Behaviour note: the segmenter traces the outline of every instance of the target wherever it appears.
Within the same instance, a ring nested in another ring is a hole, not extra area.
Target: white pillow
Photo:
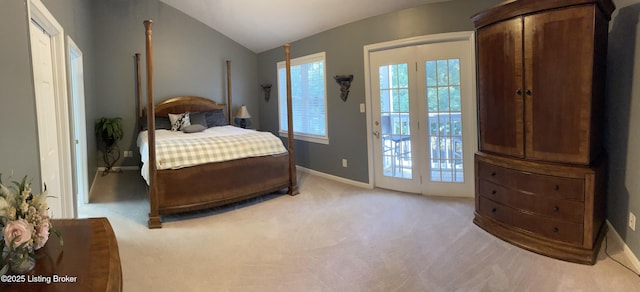
[[[176,131],[180,130],[184,127],[189,126],[191,125],[190,121],[189,112],[184,112],[186,113],[178,114],[169,114],[169,118],[171,123],[171,129],[172,131]]]

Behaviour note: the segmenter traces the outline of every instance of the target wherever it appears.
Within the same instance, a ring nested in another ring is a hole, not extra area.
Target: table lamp
[[[236,124],[239,124],[241,128],[246,128],[250,123],[249,119],[251,118],[251,117],[245,105],[242,105],[238,110],[235,117],[236,121]]]

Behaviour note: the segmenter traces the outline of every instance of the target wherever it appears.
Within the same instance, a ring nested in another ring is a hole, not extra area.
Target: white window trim
[[[324,86],[325,121],[325,136],[307,134],[296,132],[294,127],[294,139],[304,141],[322,144],[329,144],[328,114],[327,91],[326,64],[327,66],[326,57],[326,52],[318,53],[296,58],[290,60],[291,66],[293,66],[320,61],[324,62],[323,73],[325,79]],[[280,128],[281,107],[280,104],[280,92],[278,92],[278,119],[279,135],[282,137],[287,137],[288,131]],[[280,77],[279,70],[286,67],[286,61],[281,61],[277,63],[277,84],[280,84]]]

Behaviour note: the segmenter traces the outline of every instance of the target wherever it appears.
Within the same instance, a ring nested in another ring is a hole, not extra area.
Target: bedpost
[[[288,134],[289,165],[289,195],[293,196],[299,194],[297,183],[297,178],[295,162],[294,155],[294,138],[292,110],[291,75],[290,48],[290,44],[285,44],[286,75],[287,104]]]
[[[232,125],[232,96],[231,72],[231,68],[230,65],[231,61],[227,59],[226,63],[227,69],[227,110],[227,116],[229,125]]]
[[[147,119],[148,129],[149,165],[149,196],[150,208],[148,224],[148,228],[161,228],[161,223],[157,196],[156,183],[157,168],[156,163],[155,130],[155,113],[153,95],[153,75],[152,52],[152,29],[151,31],[152,20],[146,20],[144,21],[146,40],[146,54],[147,76]]]
[[[138,113],[137,120],[139,127],[139,131],[143,131],[143,126],[142,122],[143,112],[142,104],[143,104],[141,93],[141,84],[140,63],[140,53],[135,53],[136,71],[136,91],[137,107]]]

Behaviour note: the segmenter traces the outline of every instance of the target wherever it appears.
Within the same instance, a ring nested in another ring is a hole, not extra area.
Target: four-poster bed
[[[147,170],[147,177],[150,207],[148,228],[161,228],[161,215],[208,208],[239,201],[287,188],[290,196],[298,194],[294,157],[292,123],[289,44],[284,46],[287,64],[288,120],[289,131],[288,140],[288,150],[284,148],[280,154],[275,151],[265,154],[217,162],[211,162],[179,168],[161,169],[162,161],[169,161],[165,158],[158,157],[164,143],[161,130],[141,131],[144,142],[138,144],[147,144],[146,148],[141,148],[141,155],[148,158],[143,166],[143,173]],[[146,40],[147,91],[146,112],[142,110],[143,104],[140,95],[140,86],[138,82],[138,116],[141,124],[145,124],[147,129],[156,129],[156,118],[178,113],[204,113],[216,111],[223,111],[230,124],[231,98],[230,64],[227,60],[228,104],[217,104],[211,100],[202,97],[188,96],[172,97],[155,105],[153,95],[152,20],[144,21]],[[224,126],[217,129],[207,129],[202,132],[235,132],[238,127]],[[249,132],[249,136],[263,134],[269,135],[281,142],[279,138],[262,132],[243,130]],[[183,135],[196,138],[200,133]]]

